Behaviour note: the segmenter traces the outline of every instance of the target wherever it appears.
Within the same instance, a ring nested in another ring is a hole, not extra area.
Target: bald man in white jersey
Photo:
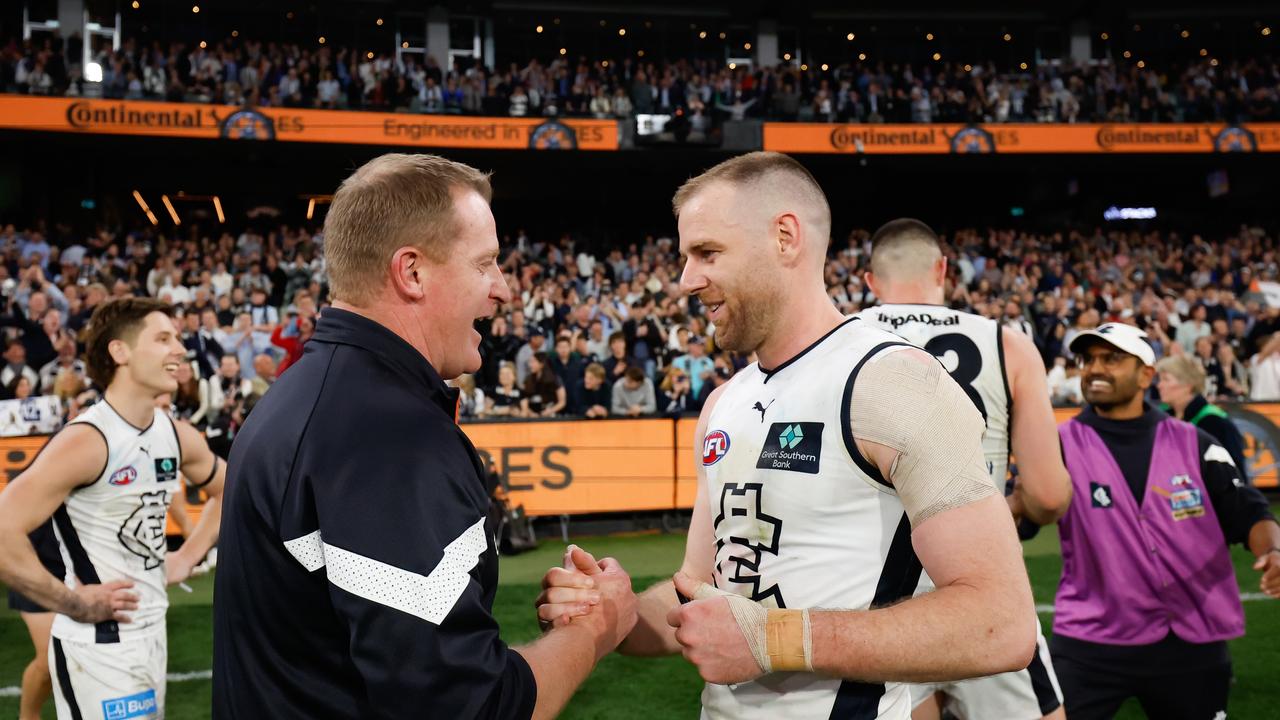
[[[619,650],[636,655],[684,654],[707,682],[701,701],[705,718],[909,718],[912,704],[906,682],[954,680],[1025,668],[1034,651],[1035,620],[1031,594],[1008,507],[987,478],[981,452],[982,418],[936,359],[889,333],[841,316],[826,296],[823,275],[831,217],[822,189],[802,165],[778,153],[751,153],[723,163],[685,184],[673,199],[686,260],[681,286],[707,306],[718,346],[760,358],[710,395],[695,432],[699,482],[683,566],[674,578],[642,593],[638,624]],[[574,568],[549,571],[539,610],[544,621],[563,622],[590,610],[583,580],[595,571],[585,553],[575,552]],[[937,591],[913,599],[922,566],[937,583]]]
[[[218,536],[225,465],[216,458],[199,432],[185,422],[176,422],[155,405],[157,396],[177,390],[176,369],[186,356],[167,302],[130,296],[98,305],[89,323],[86,366],[93,381],[105,389],[103,399],[54,435],[29,467],[0,494],[0,580],[56,613],[52,629],[50,661],[59,720],[108,720],[164,717],[167,653],[165,617],[168,605],[166,585],[183,581],[214,544]],[[165,526],[169,502],[180,489],[179,473],[210,494],[198,524],[179,550],[167,554]],[[66,577],[54,577],[40,563],[26,535],[51,516],[66,569]]]
[[[881,304],[858,313],[864,322],[894,333],[936,356],[982,414],[986,425],[983,443],[986,465],[993,487],[1004,492],[1011,448],[1017,459],[1018,479],[1008,500],[1014,514],[1041,526],[1055,522],[1066,510],[1071,500],[1071,485],[1063,461],[1041,358],[1030,337],[980,316],[947,308],[944,304],[947,262],[937,235],[922,221],[906,218],[887,223],[872,236],[871,269],[864,279]],[[1044,638],[1039,636],[1037,654],[1027,669],[963,682],[913,685],[914,720],[939,719],[942,706],[962,720],[1035,720],[1042,717],[1057,720],[1063,717],[1062,696]],[[921,591],[931,589],[930,577],[924,576]]]

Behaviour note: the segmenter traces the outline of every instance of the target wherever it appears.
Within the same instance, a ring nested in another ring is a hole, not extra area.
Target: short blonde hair
[[[1205,389],[1206,373],[1202,366],[1196,360],[1188,355],[1166,357],[1157,362],[1155,368],[1158,373],[1168,373],[1181,382],[1190,386],[1194,394],[1203,394]]]
[[[335,194],[324,225],[324,251],[331,294],[335,299],[358,305],[369,304],[385,284],[389,262],[397,249],[408,245],[418,248],[433,262],[442,262],[448,257],[455,228],[453,191],[457,189],[477,192],[489,203],[492,196],[488,175],[467,165],[433,155],[391,153],[372,159],[344,181]]]
[[[776,181],[770,191],[776,191],[780,188],[794,198],[808,203],[817,213],[825,234],[829,236],[831,220],[830,208],[824,192],[814,176],[799,162],[787,155],[777,152],[757,151],[734,157],[718,164],[699,175],[688,180],[678,189],[673,198],[673,213],[678,218],[684,206],[695,196],[711,185],[722,182],[738,187],[756,185],[771,181]],[[823,242],[829,242],[829,237],[825,237]]]

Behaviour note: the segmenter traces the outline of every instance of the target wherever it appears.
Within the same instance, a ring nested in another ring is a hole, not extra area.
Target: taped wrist
[[[756,661],[763,672],[795,672],[812,671],[812,638],[809,611],[805,609],[768,609],[756,602],[742,596],[717,589],[704,582],[695,594],[695,599],[724,597]]]

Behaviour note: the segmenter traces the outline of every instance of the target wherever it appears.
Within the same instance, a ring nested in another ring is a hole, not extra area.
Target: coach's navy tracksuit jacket
[[[222,720],[258,718],[528,718],[536,700],[536,682],[526,661],[502,642],[491,609],[497,583],[498,564],[491,527],[485,526],[489,499],[477,453],[454,421],[455,395],[420,353],[386,328],[357,314],[326,308],[301,360],[279,379],[252,412],[232,447],[222,520],[215,594],[213,717]]]

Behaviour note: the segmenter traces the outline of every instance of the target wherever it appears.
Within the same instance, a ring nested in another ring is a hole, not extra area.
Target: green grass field
[[[701,683],[694,669],[677,656],[656,661],[615,656],[606,658],[570,704],[563,717],[579,719],[666,718],[692,718],[697,716]],[[1249,635],[1232,643],[1236,677],[1231,699],[1231,718],[1273,718],[1280,714],[1280,684],[1274,680],[1280,661],[1280,603],[1264,600],[1245,603]],[[559,561],[563,547],[557,542],[546,542],[536,551],[503,560],[500,587],[494,610],[509,643],[518,644],[536,638],[538,631],[532,607],[543,571]],[[212,578],[206,577],[193,581],[194,594],[173,590],[169,621],[170,673],[205,672],[211,667]],[[684,539],[676,535],[639,535],[616,537],[577,538],[576,542],[598,556],[616,556],[633,575],[637,591],[672,573],[682,556]],[[1061,566],[1055,529],[1050,528],[1024,547],[1037,603],[1051,605]],[[0,689],[18,685],[22,671],[33,652],[20,618],[8,609],[0,610]],[[211,680],[199,679],[168,684],[168,717],[178,720],[209,718]],[[1232,552],[1243,592],[1257,593],[1257,574],[1250,568],[1252,556],[1236,547]],[[0,695],[0,718],[17,717],[18,698]],[[1129,703],[1120,714],[1120,718],[1142,718],[1136,703]],[[1048,632],[1052,614],[1041,614]],[[55,717],[50,702],[43,717]]]

